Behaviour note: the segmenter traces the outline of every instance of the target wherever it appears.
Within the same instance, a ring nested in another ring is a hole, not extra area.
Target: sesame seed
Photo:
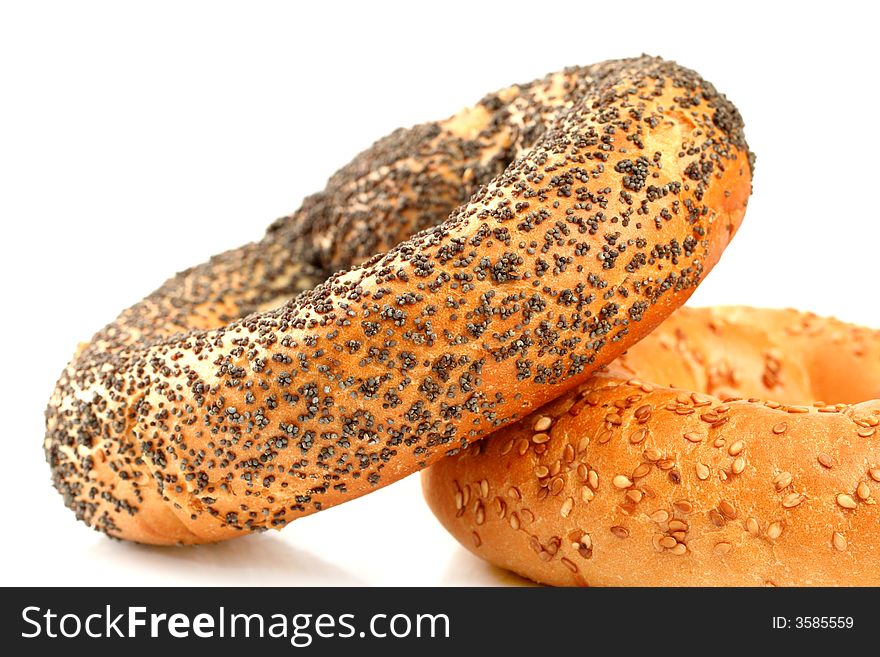
[[[598,473],[594,470],[590,470],[588,477],[588,482],[591,488],[595,490],[598,488],[599,482],[599,478]]]
[[[536,444],[542,444],[547,442],[550,438],[549,434],[545,433],[537,433],[532,436],[532,442]]]
[[[726,517],[730,519],[735,519],[737,516],[737,512],[734,506],[730,502],[726,500],[722,500],[718,506],[719,511]]]
[[[586,405],[587,401],[582,399],[572,404],[567,411],[570,416],[577,417]]]
[[[552,418],[548,416],[541,416],[536,421],[533,428],[535,432],[545,432],[551,427],[552,423]]]
[[[710,470],[708,466],[702,463],[698,462],[695,467],[697,476],[700,480],[706,480],[710,475]]]
[[[634,484],[627,476],[620,474],[613,476],[612,482],[614,486],[621,489],[625,489],[630,487]]]
[[[860,482],[856,489],[856,493],[858,497],[862,500],[867,500],[870,496],[870,488],[866,482]]]
[[[587,486],[583,486],[581,490],[581,497],[584,502],[590,502],[594,498],[595,494],[592,489]]]
[[[731,467],[733,474],[740,474],[744,471],[746,463],[744,457],[737,457],[734,461]]]
[[[842,533],[834,531],[832,535],[832,546],[839,551],[845,551],[847,548],[847,541],[845,537]]]
[[[702,441],[702,436],[694,432],[688,432],[684,434],[684,438],[693,443],[698,443]]]
[[[480,547],[482,542],[480,537],[478,533],[476,531],[472,531],[472,539],[475,547],[479,548]]]
[[[584,532],[580,539],[579,544],[589,549],[591,549],[593,546],[592,540],[590,534]]]
[[[509,521],[510,527],[515,530],[519,530],[520,526],[520,520],[518,514],[514,511],[510,516]]]
[[[660,524],[667,522],[669,518],[669,514],[666,510],[660,509],[652,513],[650,517],[653,522]]]
[[[485,520],[485,513],[483,505],[480,503],[478,503],[475,514],[475,521],[477,525],[482,525]]]
[[[843,493],[838,494],[836,499],[839,506],[846,509],[857,509],[857,504],[851,495]]]
[[[872,437],[876,433],[876,429],[873,427],[865,427],[860,429],[857,433],[859,437],[865,438]]]
[[[831,457],[825,453],[821,453],[817,456],[817,460],[824,468],[831,468],[833,465],[833,461]]]
[[[489,485],[488,480],[482,479],[480,482],[480,488],[481,496],[488,499],[489,493]]]
[[[757,519],[751,517],[746,520],[746,528],[749,533],[756,536],[760,533],[760,527]]]
[[[514,444],[514,440],[512,439],[511,439],[504,444],[500,452],[502,456],[507,455],[512,449]]]
[[[715,545],[713,549],[713,553],[718,556],[722,556],[728,554],[732,548],[732,545],[727,542],[720,542]]]
[[[767,536],[770,540],[774,540],[778,539],[781,535],[783,531],[783,526],[780,522],[771,523],[767,530]]]
[[[534,474],[540,479],[548,476],[550,472],[549,468],[544,465],[539,465],[534,468]]]
[[[774,485],[777,491],[781,491],[791,484],[792,480],[792,474],[786,471],[783,471],[776,476],[773,480]]]
[[[880,482],[880,468],[873,468],[869,470],[869,476],[875,481]]]
[[[670,531],[674,532],[683,531],[687,531],[688,527],[688,523],[684,521],[675,519],[669,521],[668,526]]]
[[[799,505],[805,498],[805,496],[799,493],[792,492],[785,496],[782,501],[782,505],[786,508],[793,508]]]
[[[661,547],[669,549],[675,547],[678,543],[675,538],[669,536],[665,536],[658,541]]]
[[[560,513],[563,518],[567,518],[573,509],[574,501],[572,497],[568,497],[563,503],[560,510]]]
[[[585,539],[582,539],[582,542],[578,545],[577,550],[580,556],[585,559],[592,559],[592,542],[589,536],[585,534]]]
[[[626,493],[626,498],[632,502],[636,504],[640,502],[643,497],[642,491],[635,489],[629,489]]]
[[[772,427],[772,432],[777,435],[782,434],[787,430],[788,426],[786,422],[780,422]]]
[[[668,551],[670,552],[668,553],[678,556],[684,555],[688,549],[684,543],[679,543]]]
[[[662,454],[657,448],[653,447],[647,447],[643,453],[646,460],[652,462],[656,462],[662,458]]]
[[[612,526],[610,530],[616,537],[623,539],[627,538],[629,535],[629,531],[625,527],[621,526]]]
[[[642,428],[637,430],[630,435],[629,439],[632,444],[636,444],[640,443],[644,441],[647,434],[647,429]]]
[[[643,422],[648,420],[651,416],[653,407],[649,404],[638,407],[634,412],[634,416],[638,421]]]
[[[735,456],[741,453],[744,447],[744,442],[741,440],[737,440],[729,446],[728,450],[729,456]]]
[[[674,508],[682,513],[689,514],[693,512],[693,505],[690,501],[682,499],[674,502]]]
[[[651,465],[647,463],[642,463],[636,467],[632,474],[633,479],[643,478],[649,474],[651,470]]]

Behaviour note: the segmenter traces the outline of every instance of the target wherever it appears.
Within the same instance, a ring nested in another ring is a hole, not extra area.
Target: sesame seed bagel
[[[751,187],[751,161],[736,108],[693,72],[657,58],[643,57],[564,71],[533,83],[506,88],[447,120],[393,133],[332,177],[325,191],[306,200],[300,211],[272,225],[264,238],[177,275],[145,300],[128,309],[79,351],[62,375],[48,406],[45,448],[55,485],[81,520],[115,537],[156,544],[208,542],[271,528],[369,492],[413,472],[524,415],[581,382],[655,327],[687,298],[716,261],[741,222]]]
[[[469,550],[489,561],[537,581],[555,585],[669,586],[768,585],[880,585],[880,372],[880,332],[797,311],[732,308],[682,308],[610,366],[530,416],[423,472],[423,486],[428,503],[445,527]]]

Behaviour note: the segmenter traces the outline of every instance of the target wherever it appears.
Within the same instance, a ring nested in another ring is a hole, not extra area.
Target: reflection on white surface
[[[246,537],[217,544],[175,548],[145,546],[106,541],[97,542],[89,552],[98,563],[116,562],[121,565],[130,562],[150,571],[162,572],[164,577],[186,580],[194,584],[212,585],[234,583],[264,586],[271,585],[303,585],[328,582],[338,585],[364,585],[365,581],[336,564],[327,561],[312,551],[298,547],[278,534]]]
[[[459,545],[449,560],[446,571],[441,574],[439,584],[462,586],[525,586],[532,587],[539,585],[510,571],[496,567],[480,559]]]
[[[16,585],[52,584],[128,586],[146,585],[363,586],[369,585],[404,586],[418,585],[503,586],[531,584],[512,573],[493,567],[465,550],[441,527],[423,501],[417,474],[357,500],[296,521],[281,531],[272,531],[214,544],[184,547],[156,547],[111,540],[75,521],[56,494],[40,496],[39,504],[45,506],[53,521],[35,525],[27,537],[32,567],[13,570],[5,584]],[[66,554],[71,555],[73,563],[67,563]]]

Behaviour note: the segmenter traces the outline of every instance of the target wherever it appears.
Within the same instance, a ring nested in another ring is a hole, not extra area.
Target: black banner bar
[[[688,654],[738,645],[744,650],[828,645],[839,651],[847,645],[861,646],[878,635],[880,589],[556,589],[276,588],[151,588],[5,589],[2,605],[3,646],[16,646],[16,651],[71,648],[88,650],[90,656],[150,648],[177,654],[197,648],[228,655],[252,646],[270,654],[305,652],[332,654],[362,650],[382,650],[381,655],[446,653],[450,650],[501,651],[511,655],[536,654],[582,648],[576,654],[587,654],[602,646],[616,646],[627,651],[646,648]]]

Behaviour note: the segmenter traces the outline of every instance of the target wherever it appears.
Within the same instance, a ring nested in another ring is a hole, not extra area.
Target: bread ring
[[[301,211],[272,225],[265,238],[182,273],[99,332],[66,368],[48,405],[45,447],[56,486],[79,518],[115,537],[156,544],[207,542],[276,527],[394,481],[529,412],[580,382],[648,332],[685,300],[715,262],[741,222],[751,187],[751,163],[737,110],[694,72],[655,58],[643,57],[565,71],[528,85],[506,89],[446,121],[395,133],[336,174],[325,192],[306,200]],[[288,301],[294,293],[423,227],[434,224],[475,189],[473,196],[443,223],[344,273]]]
[[[716,586],[721,585],[880,585],[880,391],[880,332],[794,311],[741,308],[681,309],[604,371],[523,420],[423,472],[426,499],[441,522],[468,549],[491,562],[539,582],[560,585]]]

